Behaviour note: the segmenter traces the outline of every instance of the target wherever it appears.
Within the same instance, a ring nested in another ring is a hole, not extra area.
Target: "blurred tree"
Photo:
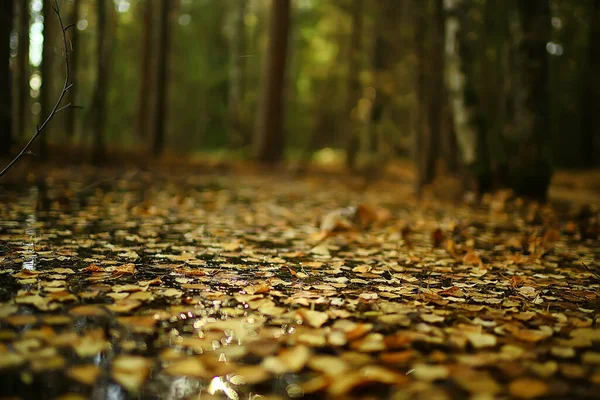
[[[436,171],[436,161],[441,157],[440,146],[444,129],[443,124],[444,106],[446,97],[446,93],[444,81],[444,72],[445,68],[444,59],[445,31],[445,20],[443,0],[433,0],[432,4],[433,8],[431,15],[431,23],[426,25],[431,26],[431,47],[430,78],[428,113],[430,120],[430,136],[426,153],[428,155],[423,161],[423,182],[432,183]]]
[[[489,157],[486,144],[486,134],[483,124],[482,110],[479,95],[476,90],[475,83],[476,52],[473,33],[471,25],[472,3],[461,0],[445,0],[444,5],[446,18],[445,59],[445,78],[453,120],[453,129],[459,151],[465,187],[479,192],[486,191],[491,182],[489,167]]]
[[[97,0],[96,5],[97,30],[96,45],[96,79],[91,108],[92,115],[91,117],[94,142],[92,160],[94,164],[103,164],[106,160],[105,132],[107,113],[107,97],[111,66],[112,66],[113,40],[117,23],[117,18],[112,1],[101,0]]]
[[[424,185],[433,181],[433,163],[438,155],[433,146],[435,140],[433,135],[440,132],[433,132],[431,124],[433,116],[427,106],[432,93],[428,93],[427,87],[428,75],[428,63],[431,62],[426,51],[427,6],[426,2],[419,0],[413,0],[413,8],[416,15],[415,47],[417,60],[416,95],[416,128],[414,136],[414,143],[413,156],[417,169],[417,177],[416,181],[417,191],[420,194]]]
[[[9,0],[2,3],[0,14],[0,36],[2,39],[0,46],[0,72],[0,98],[0,155],[8,155],[12,142],[12,109],[11,88],[12,78],[9,65],[10,55],[10,36],[12,31],[14,14],[14,2]]]
[[[30,15],[29,8],[31,3],[27,0],[14,0],[17,3],[19,16],[17,60],[18,82],[17,96],[18,100],[17,107],[17,118],[15,131],[18,137],[26,134],[30,115],[31,115],[29,102],[30,96],[30,87],[29,83],[31,74],[29,59],[29,39]]]
[[[138,138],[147,138],[149,128],[148,124],[149,120],[152,92],[151,88],[153,81],[152,77],[153,41],[153,4],[152,0],[146,0],[137,3],[142,15],[142,27],[141,53],[139,63],[140,67],[137,121],[136,131]]]
[[[263,65],[263,72],[261,84],[261,102],[258,112],[256,129],[254,154],[257,160],[264,162],[272,163],[280,161],[283,157],[284,145],[283,121],[284,115],[284,100],[283,96],[287,46],[290,15],[290,0],[272,0],[269,31],[269,45]]]
[[[167,116],[169,72],[171,56],[170,48],[171,42],[173,10],[173,5],[171,0],[161,0],[160,7],[159,37],[158,56],[159,60],[156,73],[156,106],[154,124],[154,138],[152,152],[154,156],[160,156],[164,150],[165,142],[165,134],[168,115]]]
[[[229,127],[229,146],[234,149],[243,146],[246,142],[242,119],[243,79],[243,57],[245,45],[245,30],[244,17],[248,0],[232,0],[232,20],[230,38],[229,94],[228,103]]]
[[[79,38],[80,34],[77,25],[69,29],[69,36],[71,44],[70,58],[69,61],[70,73],[74,82],[78,82],[79,56]],[[66,133],[69,139],[73,141],[76,129],[76,117],[78,110],[71,108],[66,110],[67,115],[65,124],[66,126]],[[72,6],[68,21],[69,24],[77,24],[79,20],[81,8],[81,0],[74,0]],[[78,89],[79,85],[75,84],[69,91],[67,101],[73,104],[77,104]]]
[[[362,51],[363,19],[363,12],[364,0],[352,0],[351,9],[351,28],[350,43],[348,47],[348,64],[347,85],[346,102],[343,119],[346,123],[346,140],[345,144],[346,156],[346,167],[351,170],[355,168],[356,159],[360,146],[360,135],[357,116],[358,112],[358,105],[361,95],[361,85],[360,78]]]
[[[589,15],[588,54],[587,67],[582,77],[585,82],[583,86],[582,113],[581,151],[584,167],[595,167],[600,166],[600,158],[598,155],[600,151],[600,115],[598,108],[598,102],[600,98],[600,51],[598,51],[598,45],[600,42],[600,0],[593,0],[592,6]]]
[[[416,189],[420,194],[425,184],[431,184],[435,177],[438,161],[442,156],[440,149],[441,142],[447,140],[443,134],[443,121],[446,93],[444,79],[445,59],[444,55],[445,35],[445,23],[444,4],[443,0],[435,0],[428,2],[413,0],[413,6],[416,16],[416,23],[415,46],[417,58],[416,119],[416,128],[413,155],[417,169]],[[446,152],[443,157],[448,158]]]
[[[519,49],[522,78],[519,85],[516,89],[517,108],[521,110],[520,119],[517,123],[517,132],[516,143],[512,144],[515,150],[509,163],[510,169],[510,185],[517,193],[545,200],[552,175],[552,169],[550,163],[550,151],[548,138],[549,126],[549,74],[548,53],[546,47],[550,37],[550,8],[548,0],[519,0],[518,4],[522,25],[522,38]]]
[[[370,123],[365,136],[364,147],[368,156],[365,167],[378,174],[382,171],[392,155],[400,132],[404,127],[408,131],[410,123],[400,127],[405,119],[403,113],[405,109],[411,108],[409,115],[412,114],[412,101],[406,101],[405,95],[413,97],[414,93],[413,63],[407,62],[406,49],[414,49],[414,42],[412,38],[416,32],[411,24],[409,28],[402,22],[414,20],[415,11],[413,2],[408,0],[379,0],[372,3],[373,22],[371,32],[373,36],[371,52],[372,62],[370,74],[372,78],[371,87],[366,90],[365,103],[371,105],[362,107],[369,116]]]
[[[510,37],[509,22],[512,18],[517,18],[513,1],[499,0],[486,0],[483,9],[483,19],[482,46],[485,50],[480,62],[481,76],[481,94],[483,110],[485,114],[489,151],[491,155],[491,170],[495,177],[501,181],[505,181],[504,173],[508,161],[503,141],[503,133],[506,122],[506,110],[508,95],[507,85],[509,81],[510,70],[508,61]]]
[[[53,0],[44,0],[42,13],[43,17],[43,38],[42,57],[40,65],[40,72],[42,79],[39,95],[40,109],[39,120],[43,121],[51,112],[53,105],[52,103],[54,91],[53,67],[54,63],[54,47],[57,25],[53,9]],[[47,136],[52,134],[53,131],[51,123],[46,129],[45,133],[39,137],[39,158],[45,161],[48,157],[48,144]]]

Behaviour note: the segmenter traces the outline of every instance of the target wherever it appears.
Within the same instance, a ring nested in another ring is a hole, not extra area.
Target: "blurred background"
[[[179,153],[198,158],[215,153],[226,159],[250,159],[271,163],[283,160],[304,163],[322,159],[337,162],[351,170],[381,170],[391,159],[406,158],[415,166],[418,187],[431,183],[439,174],[456,171],[479,190],[502,184],[532,195],[544,193],[555,168],[594,168],[599,166],[600,127],[598,95],[600,91],[600,0],[57,0],[65,25],[76,24],[67,32],[72,86],[63,103],[81,105],[84,110],[68,109],[57,115],[32,149],[42,159],[60,159],[65,151],[96,164],[108,163],[115,154],[139,154],[156,157]],[[60,24],[52,8],[55,0],[3,0],[0,26],[4,41],[0,55],[9,61],[0,68],[0,156],[15,155],[52,109],[63,87],[65,65]]]

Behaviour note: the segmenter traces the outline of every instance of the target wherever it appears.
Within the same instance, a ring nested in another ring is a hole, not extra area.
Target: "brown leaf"
[[[134,392],[139,392],[143,384],[146,380],[150,372],[150,361],[144,357],[136,356],[121,355],[115,358],[112,364],[111,373],[112,377],[120,384],[129,391]]]
[[[266,370],[276,374],[292,373],[296,373],[303,369],[310,358],[311,352],[309,348],[305,346],[300,345],[282,350],[277,356],[271,356],[264,359],[262,365]]]
[[[329,317],[327,313],[316,311],[309,310],[302,308],[297,311],[297,315],[314,328],[319,328],[328,321]]]
[[[174,376],[186,376],[198,379],[212,378],[212,375],[207,369],[199,357],[188,357],[171,363],[163,370],[166,374]]]
[[[436,248],[440,248],[444,242],[445,238],[445,236],[443,232],[440,228],[437,228],[432,234],[432,239],[433,247]]]
[[[101,372],[99,367],[95,365],[91,364],[87,364],[83,365],[77,365],[72,367],[68,369],[67,374],[70,378],[76,381],[86,385],[91,386],[95,384]]]
[[[117,267],[112,271],[113,276],[133,275],[136,271],[136,269],[135,264],[131,263],[127,263]]]
[[[549,387],[543,382],[539,380],[531,378],[518,378],[510,383],[508,388],[511,394],[517,397],[527,399],[531,399],[544,396],[548,393]]]

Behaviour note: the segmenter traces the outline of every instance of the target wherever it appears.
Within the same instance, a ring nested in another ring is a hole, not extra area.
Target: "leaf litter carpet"
[[[109,173],[55,170],[51,180],[33,182],[25,188],[0,187],[0,397],[32,399],[128,398],[173,399],[386,398],[400,399],[489,398],[598,398],[600,394],[600,327],[598,323],[600,275],[599,217],[596,205],[553,208],[521,200],[504,191],[485,198],[476,206],[449,204],[429,199],[416,202],[408,184],[380,182],[363,189],[341,179],[179,174],[131,171],[114,178]]]

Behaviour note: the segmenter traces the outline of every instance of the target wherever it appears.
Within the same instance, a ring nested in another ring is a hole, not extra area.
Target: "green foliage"
[[[348,69],[348,51],[351,28],[351,0],[305,0],[293,2],[286,83],[285,128],[286,142],[291,152],[324,147],[342,147],[346,136],[344,128],[349,118],[345,106]],[[237,0],[177,0],[177,11],[174,19],[167,139],[167,146],[178,151],[201,151],[227,148],[229,127],[228,98],[230,79],[230,44],[233,6]],[[372,87],[387,99],[381,110],[376,129],[382,136],[385,143],[406,150],[415,124],[415,78],[418,66],[414,38],[416,26],[415,3],[409,0],[365,1],[363,13],[362,52],[360,77],[365,93]],[[580,160],[581,135],[572,133],[581,131],[581,94],[586,84],[590,21],[594,0],[552,0],[553,45],[560,46],[560,52],[551,55],[551,132],[547,135],[551,139],[556,166],[576,166]],[[493,132],[488,146],[492,152],[501,153],[498,137],[511,132],[511,102],[503,105],[510,49],[509,26],[516,17],[516,0],[474,0],[469,2],[469,39],[475,52],[465,59],[474,78],[472,95],[481,101],[482,111],[478,118],[488,131]],[[141,82],[141,62],[156,64],[156,57],[141,60],[143,24],[142,9],[147,0],[114,1],[119,13],[114,47],[115,56],[110,75],[106,139],[112,147],[146,146],[136,134],[140,85],[153,83]],[[247,0],[244,19],[244,45],[241,108],[241,130],[248,139],[253,133],[260,94],[261,66],[267,43],[267,28],[270,0]],[[96,18],[92,0],[83,0],[77,81],[80,104],[89,108],[94,85]],[[74,140],[86,145],[91,143],[89,109],[76,118],[82,129]],[[377,35],[385,39],[385,71],[375,72],[375,39]],[[370,114],[372,100],[366,93],[361,103],[361,111]],[[429,31],[434,1],[425,0]],[[426,77],[436,72],[425,63]],[[426,39],[425,52],[431,52],[431,39]],[[52,141],[67,140],[63,135],[53,135]],[[53,65],[58,74],[62,65]],[[145,139],[152,138],[152,132],[147,132]],[[372,139],[365,136],[362,141],[366,143]]]

